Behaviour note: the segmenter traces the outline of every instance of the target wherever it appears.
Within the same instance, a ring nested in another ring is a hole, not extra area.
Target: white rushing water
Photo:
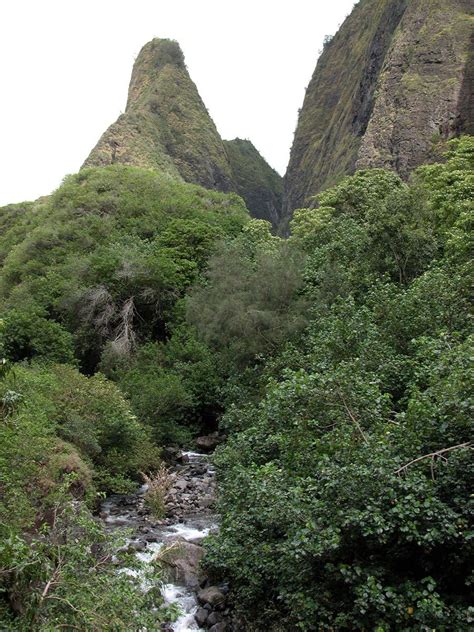
[[[191,463],[208,463],[208,456],[204,454],[196,452],[190,451],[184,451],[181,453],[185,458],[189,459],[190,464]]]
[[[204,528],[197,528],[184,523],[177,523],[177,524],[169,526],[166,531],[166,534],[177,537],[182,537],[190,542],[194,542],[206,537],[215,526],[216,525],[212,525]]]
[[[163,596],[166,603],[170,604],[174,603],[179,605],[182,613],[178,619],[172,626],[173,632],[201,631],[195,620],[194,616],[198,608],[195,595],[189,589],[171,584],[168,584],[163,587]]]

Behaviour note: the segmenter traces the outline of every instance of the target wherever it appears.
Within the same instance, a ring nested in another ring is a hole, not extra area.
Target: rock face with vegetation
[[[84,166],[105,166],[117,163],[149,169],[166,174],[173,178],[224,192],[234,191],[243,197],[251,214],[256,217],[278,224],[282,203],[282,178],[265,161],[250,141],[237,139],[230,141],[222,140],[186,68],[183,54],[177,42],[165,39],[154,39],[143,47],[137,58],[132,73],[126,110],[105,132],[85,162]]]
[[[231,141],[223,141],[231,165],[236,192],[245,200],[247,207],[253,217],[270,221],[276,228],[280,219],[282,205],[283,187],[283,179],[262,157],[251,141],[237,138]]]
[[[233,189],[231,170],[221,138],[186,68],[183,54],[177,42],[164,39],[154,39],[143,47],[137,58],[133,69],[125,113],[105,132],[85,162],[85,166],[102,166],[117,163],[153,169],[207,188],[228,191]]]
[[[472,41],[471,37],[472,19],[469,14],[470,1],[464,0],[361,0],[336,34],[325,46],[307,90],[303,106],[300,113],[286,178],[284,213],[288,222],[294,209],[304,206],[310,197],[336,183],[342,176],[367,167],[381,167],[395,170],[404,178],[417,166],[424,162],[439,159],[447,139],[463,132],[469,132],[472,121],[472,81],[468,61]]]

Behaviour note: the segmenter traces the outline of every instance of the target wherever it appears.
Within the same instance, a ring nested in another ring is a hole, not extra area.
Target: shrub
[[[116,629],[123,630],[156,629],[162,622],[174,619],[175,613],[164,605],[160,590],[160,577],[151,569],[147,574],[133,555],[126,563],[137,570],[135,574],[118,573],[112,559],[118,547],[124,543],[123,539],[117,540],[107,533],[82,505],[71,502],[64,490],[74,485],[70,480],[64,487],[57,489],[49,523],[42,526],[41,535],[25,538],[5,524],[0,525],[1,544],[0,548],[1,586],[0,619],[2,630],[25,632],[29,630],[47,631],[63,627],[86,630]],[[144,578],[149,586],[148,591],[143,591]]]
[[[154,472],[148,475],[142,472],[141,475],[147,487],[145,495],[145,501],[151,512],[156,518],[160,518],[164,517],[166,510],[166,495],[169,489],[171,483],[168,470],[164,464],[161,464],[159,468]]]
[[[99,374],[90,378],[85,377],[72,367],[63,365],[41,366],[16,365],[0,385],[0,395],[13,391],[21,395],[16,405],[17,411],[12,418],[12,441],[18,425],[17,418],[24,420],[26,434],[31,423],[31,432],[38,432],[47,442],[47,437],[57,437],[74,446],[81,456],[93,465],[94,476],[98,483],[107,481],[113,489],[115,476],[122,488],[125,478],[136,475],[139,469],[152,468],[159,460],[159,451],[152,446],[150,437],[131,412],[129,406],[115,385]],[[36,420],[42,420],[39,425]]]
[[[18,310],[10,310],[5,316],[2,329],[0,333],[3,352],[6,358],[12,362],[40,358],[56,362],[70,363],[74,364],[74,352],[73,337],[59,324],[44,317],[43,312],[39,309],[26,311]]]

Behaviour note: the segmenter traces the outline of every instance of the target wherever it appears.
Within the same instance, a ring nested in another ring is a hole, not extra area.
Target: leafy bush
[[[0,581],[2,596],[0,600],[0,618],[2,629],[23,632],[30,630],[47,631],[64,627],[73,629],[92,630],[107,629],[128,630],[155,629],[160,623],[174,618],[175,613],[164,605],[160,592],[161,580],[152,570],[147,576],[133,555],[126,563],[131,567],[136,566],[136,574],[119,573],[111,558],[124,540],[111,538],[84,507],[69,500],[66,488],[73,486],[71,479],[56,491],[50,520],[42,526],[41,534],[27,539],[11,528],[1,523],[0,566],[2,570]],[[150,587],[144,593],[142,583],[145,576]]]
[[[231,582],[235,605],[249,629],[352,630],[470,630],[474,616],[469,600],[472,549],[470,487],[473,471],[471,265],[473,139],[454,140],[445,163],[421,167],[408,184],[383,169],[359,172],[319,195],[319,207],[297,212],[289,241],[272,236],[268,223],[248,220],[240,200],[131,168],[87,169],[67,180],[47,203],[7,209],[3,218],[0,341],[0,508],[3,599],[0,612],[4,629],[49,629],[63,625],[87,629],[106,620],[115,629],[154,629],[165,615],[160,597],[135,593],[138,584],[115,572],[108,562],[112,546],[85,510],[97,500],[97,490],[128,490],[138,472],[145,471],[156,489],[149,500],[159,514],[166,480],[149,474],[161,466],[154,442],[188,442],[195,432],[215,428],[220,414],[229,439],[215,454],[220,483],[221,530],[210,539],[207,563],[214,574]],[[105,371],[86,378],[72,365],[79,359],[85,372]]]
[[[3,321],[3,327],[1,333],[3,354],[12,362],[30,359],[34,357],[38,357],[57,362],[74,363],[74,348],[72,336],[59,323],[49,320],[38,310],[23,311],[19,310],[9,310]]]
[[[146,469],[159,461],[158,450],[149,447],[151,441],[145,429],[131,413],[129,406],[115,385],[100,374],[87,379],[71,366],[57,365],[46,367],[38,365],[29,367],[17,365],[0,386],[0,394],[12,390],[22,395],[18,407],[18,414],[31,421],[37,416],[44,416],[43,428],[46,434],[53,434],[70,443],[74,444],[83,456],[94,464],[99,480],[102,472],[106,473],[109,481],[111,476],[117,476],[117,481],[127,476],[136,474],[139,469]]]
[[[116,368],[114,375],[124,393],[126,393],[137,415],[152,431],[153,435],[158,443],[185,443],[190,441],[193,430],[205,430],[215,422],[215,414],[219,410],[218,395],[219,381],[215,364],[211,352],[202,342],[197,341],[192,331],[182,327],[176,330],[167,343],[151,343],[142,346],[125,366]]]

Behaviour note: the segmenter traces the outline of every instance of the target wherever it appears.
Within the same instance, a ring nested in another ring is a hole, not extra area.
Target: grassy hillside
[[[0,298],[2,309],[17,309],[51,317],[63,327],[69,328],[79,336],[85,318],[97,323],[97,309],[112,310],[95,329],[94,340],[76,342],[79,348],[84,344],[96,354],[105,343],[116,335],[122,311],[128,300],[134,300],[132,313],[137,326],[148,312],[156,317],[145,319],[148,333],[157,329],[164,332],[168,311],[196,276],[218,239],[239,231],[248,218],[243,202],[238,196],[218,193],[170,179],[165,176],[131,167],[114,165],[104,168],[88,168],[69,178],[44,204],[27,204],[2,209],[5,231],[2,238]],[[28,356],[28,352],[19,350],[17,360]],[[149,284],[155,284],[154,289],[146,290]],[[134,333],[127,327],[128,335]]]

